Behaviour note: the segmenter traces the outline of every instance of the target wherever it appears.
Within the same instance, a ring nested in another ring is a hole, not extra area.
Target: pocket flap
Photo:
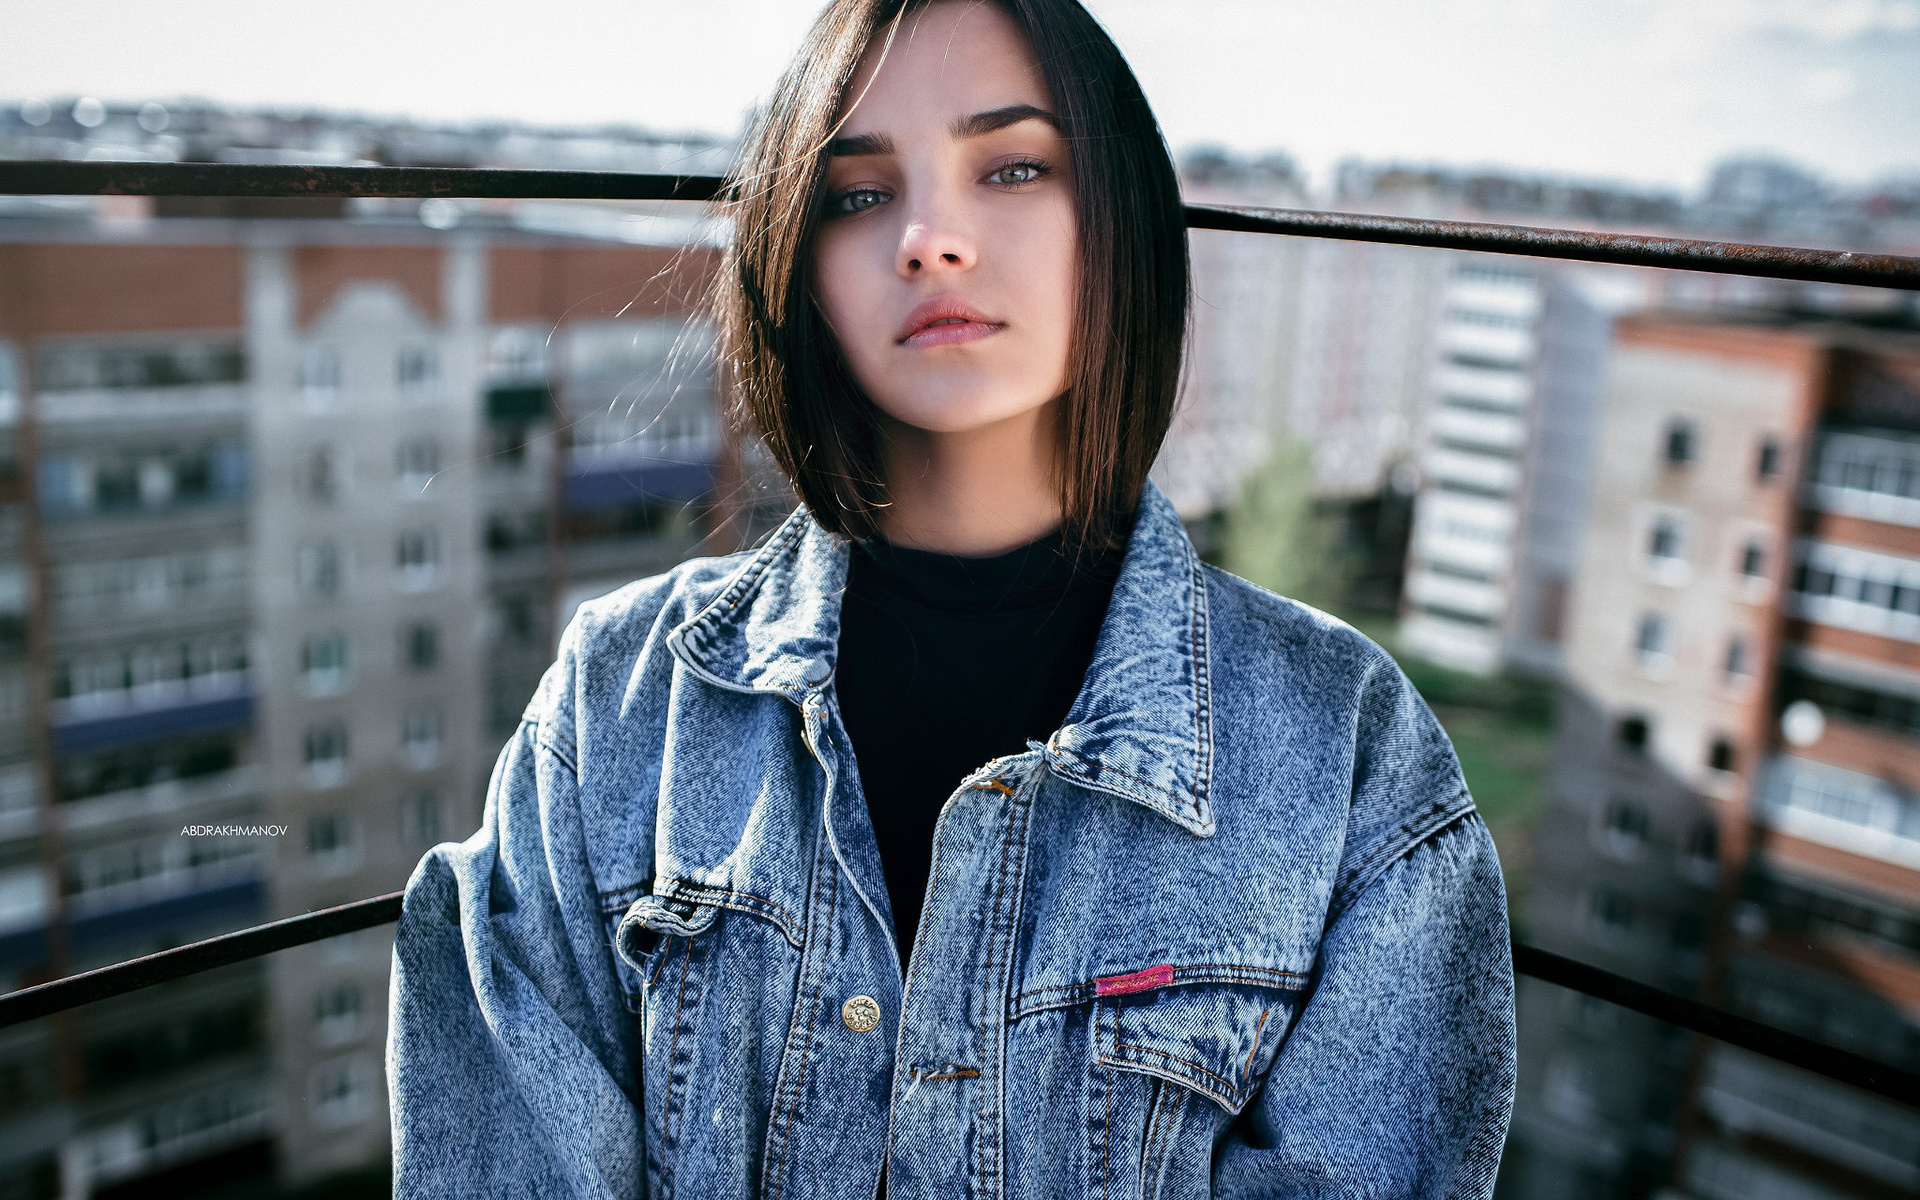
[[[702,932],[711,926],[720,912],[720,907],[651,893],[632,902],[618,921],[614,936],[615,951],[635,970],[644,972],[643,962],[651,952],[654,943],[661,934],[689,937]]]
[[[1238,1114],[1259,1085],[1288,1027],[1298,995],[1295,990],[1240,983],[1196,982],[1147,987],[1133,993],[1117,992],[1101,997],[1096,1006],[1096,1055],[1100,1063],[1166,1078],[1210,1098],[1230,1113]]]

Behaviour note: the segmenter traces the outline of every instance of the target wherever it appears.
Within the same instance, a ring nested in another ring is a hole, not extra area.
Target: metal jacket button
[[[880,1010],[876,1001],[865,995],[856,995],[847,1000],[843,1005],[841,1013],[843,1023],[851,1030],[858,1032],[872,1031],[880,1021]]]

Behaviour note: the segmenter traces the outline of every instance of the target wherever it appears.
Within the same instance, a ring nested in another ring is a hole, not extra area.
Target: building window
[[[1787,668],[1782,673],[1778,705],[1783,708],[1800,699],[1809,700],[1829,714],[1897,731],[1909,737],[1920,738],[1920,696],[1810,675],[1802,670]]]
[[[1596,887],[1589,893],[1588,916],[1590,924],[1596,931],[1610,935],[1623,934],[1631,930],[1635,917],[1635,909],[1632,899],[1624,893],[1605,887]]]
[[[1895,435],[1830,433],[1823,438],[1815,471],[1816,491],[1829,506],[1836,506],[1842,511],[1911,523],[1911,509],[1902,504],[1883,502],[1920,500],[1920,439]]]
[[[1920,563],[1912,558],[1811,541],[1796,546],[1796,566],[1792,578],[1793,590],[1800,594],[1790,598],[1789,612],[1817,622],[1915,641],[1920,637]]]
[[[1747,578],[1758,578],[1763,574],[1765,563],[1765,546],[1759,539],[1749,539],[1743,547],[1740,566],[1740,573]]]
[[[419,671],[429,670],[436,665],[438,658],[437,627],[430,623],[422,622],[413,624],[406,629],[403,636],[405,661],[411,669]]]
[[[507,637],[520,645],[531,645],[536,639],[535,626],[536,622],[535,603],[533,597],[517,595],[501,599],[499,606],[500,627]]]
[[[311,816],[308,823],[308,851],[318,873],[331,875],[347,873],[357,865],[358,847],[352,820],[348,815],[338,812],[327,812]]]
[[[431,394],[438,380],[438,358],[433,346],[404,346],[399,352],[396,363],[396,377],[399,388],[404,393],[416,396]]]
[[[1724,772],[1733,772],[1736,768],[1736,756],[1733,744],[1729,738],[1723,736],[1714,738],[1709,751],[1708,764],[1712,770]]]
[[[320,1124],[336,1127],[351,1124],[366,1118],[373,1112],[371,1072],[355,1061],[347,1060],[323,1064],[314,1071],[309,1093],[313,1098],[314,1114]]]
[[[240,345],[183,341],[161,346],[43,346],[38,354],[36,382],[42,393],[99,389],[150,389],[239,383],[246,378],[245,353]],[[0,395],[10,391],[7,355],[0,349]]]
[[[409,710],[402,719],[402,750],[409,763],[415,767],[428,767],[438,761],[441,748],[442,723],[439,709],[432,706],[420,706]]]
[[[397,472],[403,485],[409,492],[416,493],[423,491],[439,468],[438,444],[434,439],[427,437],[405,439],[397,449]]]
[[[396,542],[396,559],[402,586],[411,591],[431,586],[434,581],[438,563],[438,538],[432,531],[415,530],[402,533]]]
[[[300,488],[304,497],[316,503],[329,503],[338,497],[341,481],[340,454],[331,446],[321,446],[310,450],[301,466],[299,477]]]
[[[423,848],[439,841],[442,836],[440,798],[436,790],[424,789],[408,797],[402,804],[402,834],[410,848]]]
[[[1669,625],[1665,614],[1648,612],[1641,615],[1637,629],[1635,642],[1636,650],[1642,662],[1649,665],[1659,663],[1670,657]]]
[[[1649,556],[1657,562],[1684,558],[1680,521],[1672,516],[1663,515],[1656,518],[1652,526],[1648,547]]]
[[[311,782],[316,786],[331,786],[345,779],[348,752],[346,727],[340,721],[334,721],[309,728],[305,740],[305,760]]]
[[[1649,837],[1650,822],[1645,809],[1625,800],[1615,800],[1609,804],[1604,816],[1603,839],[1607,852],[1617,858],[1630,859],[1637,858],[1642,852]]]
[[[323,1044],[336,1044],[349,1039],[357,1032],[363,1005],[361,992],[357,985],[349,982],[337,984],[315,995],[314,1018],[316,1039]]]
[[[1761,482],[1767,482],[1777,477],[1780,471],[1781,449],[1778,439],[1766,436],[1761,442],[1758,449],[1755,472],[1756,479]]]
[[[297,554],[297,577],[301,591],[310,597],[319,598],[331,597],[338,592],[341,581],[340,559],[337,545],[329,540],[302,547]]]
[[[1538,589],[1538,601],[1535,619],[1535,635],[1543,641],[1557,643],[1562,640],[1568,596],[1568,582],[1565,577],[1555,575],[1543,578]]]
[[[304,682],[311,692],[336,692],[345,685],[347,660],[347,643],[344,634],[338,630],[307,637],[302,645],[301,666]]]
[[[1631,715],[1621,719],[1617,728],[1617,736],[1621,745],[1636,752],[1644,752],[1649,742],[1649,724],[1645,716]]]
[[[1669,421],[1666,428],[1664,454],[1666,462],[1670,465],[1684,465],[1693,461],[1697,454],[1697,434],[1695,424],[1687,418],[1676,417]]]
[[[1769,803],[1776,809],[1793,809],[1859,828],[1897,836],[1904,823],[1908,799],[1891,784],[1876,776],[1797,758],[1781,758],[1769,772]]]
[[[336,398],[340,388],[341,375],[339,354],[335,349],[320,347],[305,351],[300,360],[297,376],[298,387],[303,396],[313,402],[326,403]]]
[[[1723,669],[1724,677],[1727,682],[1735,682],[1750,676],[1749,649],[1748,639],[1743,635],[1736,635],[1728,640]]]
[[[1719,831],[1717,823],[1711,818],[1702,818],[1695,821],[1689,832],[1686,848],[1686,858],[1697,868],[1713,868],[1718,866],[1719,844]]]

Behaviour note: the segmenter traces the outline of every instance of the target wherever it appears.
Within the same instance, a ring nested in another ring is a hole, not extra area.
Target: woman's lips
[[[970,342],[991,336],[1002,330],[1004,325],[973,321],[965,321],[931,325],[907,337],[901,344],[909,348],[925,348]]]

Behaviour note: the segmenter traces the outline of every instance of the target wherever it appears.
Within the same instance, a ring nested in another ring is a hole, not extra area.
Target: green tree
[[[1307,441],[1285,434],[1277,434],[1267,460],[1248,480],[1240,495],[1220,514],[1216,557],[1222,568],[1270,590],[1336,614],[1343,604],[1358,565],[1345,543],[1345,517],[1339,505],[1317,502],[1313,494],[1313,448]]]

